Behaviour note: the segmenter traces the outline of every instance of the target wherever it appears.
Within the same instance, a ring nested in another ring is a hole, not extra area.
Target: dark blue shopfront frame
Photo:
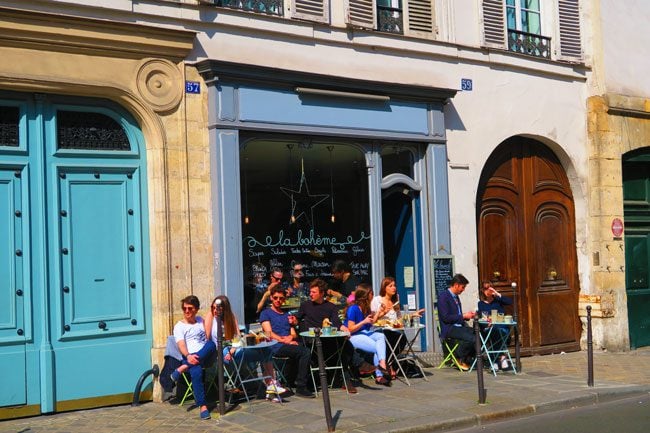
[[[240,132],[265,132],[315,137],[344,137],[351,140],[363,138],[375,143],[390,142],[427,143],[423,156],[421,181],[427,184],[421,214],[415,216],[414,223],[421,225],[421,241],[425,243],[416,277],[420,288],[431,286],[429,275],[425,271],[428,261],[424,259],[441,247],[451,252],[450,239],[447,183],[447,165],[443,105],[455,94],[455,90],[362,81],[214,61],[200,62],[196,67],[208,84],[209,118],[214,226],[215,276],[216,292],[228,294],[235,312],[243,317],[243,297],[241,291],[243,274],[239,152],[242,144]],[[381,194],[378,178],[370,191],[369,202],[371,228],[377,236],[371,242],[373,260],[379,261],[383,253],[381,238]],[[380,165],[379,155],[366,155],[369,170]],[[378,287],[383,267],[373,265],[373,281]],[[431,290],[425,289],[422,308],[433,304]],[[299,92],[298,87],[318,90],[310,93]],[[432,329],[431,315],[427,315],[427,328]]]

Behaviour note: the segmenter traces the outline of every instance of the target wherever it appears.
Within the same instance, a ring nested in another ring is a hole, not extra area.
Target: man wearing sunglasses
[[[295,316],[290,316],[284,311],[281,308],[286,298],[285,290],[279,285],[277,285],[270,290],[271,307],[264,309],[260,315],[260,322],[265,335],[269,338],[280,343],[275,345],[271,349],[275,356],[286,357],[295,360],[298,369],[295,382],[296,384],[296,394],[301,397],[314,398],[314,394],[307,387],[310,370],[310,362],[311,352],[305,347],[297,343],[297,334],[294,327],[297,323]]]
[[[291,273],[292,275],[292,279],[287,289],[287,296],[298,296],[302,298],[306,298],[309,297],[309,285],[302,281],[304,274],[304,268],[302,264],[298,262],[294,262]]]
[[[274,267],[269,274],[270,278],[270,283],[267,288],[261,296],[257,304],[257,314],[261,313],[264,309],[270,305],[271,291],[276,287],[282,288],[283,284],[283,272],[280,268]]]

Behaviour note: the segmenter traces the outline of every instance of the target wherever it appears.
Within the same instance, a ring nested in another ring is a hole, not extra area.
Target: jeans
[[[214,355],[216,354],[216,347],[213,341],[208,341],[199,351],[194,353],[199,356],[199,364],[193,365],[188,363],[186,358],[183,358],[182,364],[186,365],[190,368],[188,370],[191,377],[192,389],[196,403],[199,407],[206,405],[204,385],[203,382],[203,368],[213,363],[215,359]]]
[[[447,333],[447,338],[451,338],[458,341],[459,344],[456,350],[457,357],[461,362],[469,363],[469,361],[475,354],[475,337],[472,328],[465,326],[460,327],[452,326]]]
[[[310,367],[311,351],[304,346],[300,345],[292,345],[280,343],[278,348],[273,355],[281,357],[287,357],[296,361],[297,367],[298,369],[295,382],[297,388],[305,388],[308,382],[308,377],[310,373]]]
[[[350,341],[354,347],[363,351],[368,352],[373,354],[373,359],[374,365],[378,365],[379,362],[386,359],[386,343],[384,333],[371,332],[369,333],[359,333],[351,336]],[[381,377],[382,375],[380,371],[376,369],[376,376]]]

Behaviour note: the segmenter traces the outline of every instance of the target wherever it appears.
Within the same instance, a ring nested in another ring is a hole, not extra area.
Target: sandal
[[[376,368],[377,369],[382,373],[382,375],[390,377],[391,376],[391,372],[385,368],[384,368],[379,365],[377,365]]]
[[[395,370],[392,368],[390,368],[390,376],[392,380],[395,380],[397,378],[397,374],[396,370]]]

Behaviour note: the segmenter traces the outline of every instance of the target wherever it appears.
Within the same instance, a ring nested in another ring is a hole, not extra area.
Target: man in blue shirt
[[[290,316],[285,312],[281,308],[286,298],[285,291],[279,284],[270,289],[271,306],[260,313],[260,320],[264,333],[272,339],[280,343],[273,346],[274,355],[282,357],[287,357],[295,360],[297,364],[298,369],[295,382],[296,384],[296,394],[301,397],[314,398],[314,394],[307,387],[308,380],[310,372],[310,367],[311,351],[304,346],[300,345],[296,342],[297,335],[293,326],[298,324],[295,316]]]
[[[459,296],[465,289],[469,282],[462,274],[455,274],[450,283],[450,287],[439,295],[438,302],[438,306],[439,320],[441,328],[441,339],[451,338],[458,341],[459,344],[456,350],[457,357],[459,361],[459,365],[462,370],[469,370],[470,366],[475,355],[475,339],[473,331],[467,324],[466,321],[474,318],[476,314],[474,311],[463,313],[461,302]]]

